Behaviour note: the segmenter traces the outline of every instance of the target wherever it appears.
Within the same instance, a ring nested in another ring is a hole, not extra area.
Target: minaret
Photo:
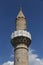
[[[28,62],[28,48],[31,42],[31,34],[30,33],[26,31],[26,19],[22,11],[22,8],[20,8],[20,10],[16,18],[16,22],[15,20],[16,24],[15,23],[16,27],[16,30],[12,33],[11,38],[11,44],[13,45],[14,49],[14,65],[29,65]]]

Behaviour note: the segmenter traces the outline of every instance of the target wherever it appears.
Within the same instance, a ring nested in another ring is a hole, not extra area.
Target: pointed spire
[[[25,18],[25,17],[22,11],[22,7],[20,7],[20,10],[17,16],[17,18],[21,17]]]

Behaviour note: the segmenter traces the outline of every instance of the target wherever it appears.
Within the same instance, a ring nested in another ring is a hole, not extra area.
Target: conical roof
[[[20,10],[17,16],[17,18],[21,17],[25,18],[25,17],[22,11],[22,8],[20,8]]]

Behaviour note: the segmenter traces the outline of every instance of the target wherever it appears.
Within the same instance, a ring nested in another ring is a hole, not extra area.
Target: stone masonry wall
[[[28,53],[27,46],[23,44],[21,44],[16,47],[17,48],[14,53],[15,53],[14,56],[15,54],[14,61],[14,65],[28,65]]]

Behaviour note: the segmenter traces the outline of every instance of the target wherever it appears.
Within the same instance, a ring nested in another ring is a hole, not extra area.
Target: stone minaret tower
[[[11,38],[11,42],[14,48],[14,65],[29,65],[28,62],[28,48],[31,42],[31,34],[30,33],[26,31],[26,19],[23,13],[21,7],[20,10],[16,18],[16,22],[15,20],[16,24],[15,23],[16,27],[16,30],[12,33]]]

